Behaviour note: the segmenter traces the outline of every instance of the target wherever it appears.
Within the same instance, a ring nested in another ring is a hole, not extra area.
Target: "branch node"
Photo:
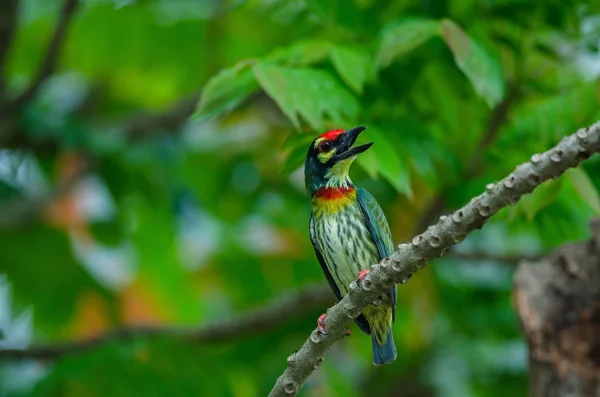
[[[360,287],[365,291],[371,291],[373,286],[371,279],[372,278],[370,273],[368,273],[363,279],[360,283]]]
[[[396,261],[396,260],[392,262],[392,270],[396,272],[400,272],[402,269],[402,265],[400,261]]]
[[[491,208],[489,205],[485,204],[480,204],[477,208],[478,214],[484,218],[485,218],[489,217],[491,214]]]
[[[289,380],[289,379],[285,381],[283,385],[285,393],[289,395],[294,395],[298,393],[298,387],[296,383],[293,380]]]
[[[541,177],[538,173],[534,172],[533,172],[528,175],[528,180],[531,186],[535,186],[539,185],[540,181],[541,181]]]
[[[455,214],[452,215],[452,219],[455,224],[461,224],[463,220],[464,215],[463,210],[459,210],[453,213]]]
[[[297,351],[288,356],[287,361],[288,365],[290,365],[290,366],[294,364],[296,357]]]
[[[581,143],[586,144],[587,142],[588,132],[588,128],[582,128],[577,131],[576,136]]]
[[[550,154],[550,160],[555,163],[560,163],[562,159],[562,157],[564,153],[562,149],[558,148],[559,149],[552,150]]]
[[[513,189],[514,187],[515,178],[514,173],[511,173],[509,177],[506,179],[505,180],[503,184],[508,189]]]
[[[387,277],[382,280],[383,287],[384,286],[386,288],[392,288],[394,286],[394,282],[392,278]]]
[[[316,361],[313,367],[315,370],[319,368],[322,365],[323,361],[323,357],[317,357]]]
[[[486,185],[486,191],[489,193],[491,193],[493,190],[496,184],[495,183],[491,183]]]
[[[347,317],[351,319],[354,319],[358,317],[359,313],[358,310],[352,305],[348,304],[344,306],[344,311]]]
[[[310,339],[313,343],[317,344],[321,343],[321,334],[316,329],[311,333],[310,338]]]
[[[537,153],[533,155],[532,155],[531,159],[531,163],[535,165],[537,165],[542,159],[542,158],[541,154]]]
[[[422,235],[417,235],[419,236],[414,237],[411,243],[415,247],[419,247],[423,239]]]
[[[433,228],[431,232],[431,235],[428,242],[431,247],[436,248],[440,246],[441,242],[441,240],[439,236],[435,230],[435,228]]]

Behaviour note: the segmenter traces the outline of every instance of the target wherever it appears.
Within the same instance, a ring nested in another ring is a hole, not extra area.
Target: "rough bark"
[[[530,397],[600,397],[600,219],[591,223],[592,237],[591,241],[566,245],[558,249],[555,253],[534,263],[522,261],[515,274],[515,298],[518,312],[529,347],[530,363]]]

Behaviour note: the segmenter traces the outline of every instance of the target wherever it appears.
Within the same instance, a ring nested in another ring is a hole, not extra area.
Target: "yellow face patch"
[[[334,148],[328,152],[322,152],[317,155],[318,160],[323,164],[327,163],[332,157],[335,153],[336,149]],[[314,146],[315,149],[318,149],[320,143],[328,139],[325,138],[320,138],[315,141]]]

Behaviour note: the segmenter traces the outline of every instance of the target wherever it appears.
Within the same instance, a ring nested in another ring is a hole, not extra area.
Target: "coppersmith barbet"
[[[333,292],[339,300],[348,293],[350,283],[358,277],[359,283],[372,265],[379,262],[393,252],[394,247],[389,227],[383,212],[374,197],[364,189],[355,187],[349,176],[349,169],[356,156],[368,149],[373,143],[353,147],[358,136],[366,127],[357,127],[347,130],[333,130],[320,135],[309,146],[305,162],[305,178],[306,188],[311,197],[310,237],[318,260]],[[359,328],[366,333],[372,335],[373,363],[379,365],[392,362],[397,356],[392,333],[392,325],[395,318],[396,286],[383,295],[380,304],[367,306],[355,320]],[[319,331],[325,332],[323,325],[324,315],[319,318]]]

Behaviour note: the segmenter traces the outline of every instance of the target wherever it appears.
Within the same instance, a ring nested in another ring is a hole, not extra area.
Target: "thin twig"
[[[600,150],[600,121],[588,128],[581,129],[574,134],[565,138],[551,150],[532,156],[530,161],[520,165],[505,179],[487,186],[486,192],[472,199],[466,206],[449,216],[442,216],[437,224],[431,226],[422,234],[415,237],[411,243],[402,244],[391,256],[373,266],[360,285],[355,282],[351,282],[349,293],[337,304],[328,310],[325,322],[327,334],[319,333],[316,328],[301,348],[287,358],[288,365],[283,375],[278,378],[269,396],[273,397],[296,396],[312,372],[320,366],[327,351],[334,343],[343,337],[345,329],[350,321],[358,316],[366,306],[374,302],[379,296],[397,283],[405,284],[413,274],[426,266],[428,262],[442,255],[450,247],[460,242],[471,232],[482,227],[491,216],[504,207],[515,204],[522,196],[531,192],[544,181],[558,177],[570,167],[574,167]]]
[[[0,117],[12,112],[20,107],[34,96],[44,81],[52,74],[69,26],[78,4],[78,0],[66,0],[59,15],[56,27],[49,43],[41,65],[35,77],[25,90],[12,100],[4,103],[0,107]]]
[[[205,344],[238,339],[274,328],[292,318],[298,317],[335,300],[335,297],[327,285],[321,284],[310,286],[295,294],[286,298],[278,299],[260,308],[248,312],[230,320],[225,320],[199,328],[134,327],[122,328],[113,331],[90,339],[66,342],[58,344],[40,345],[24,349],[0,349],[0,360],[33,359],[55,360],[67,355],[80,354],[114,341],[127,341],[143,337],[160,337],[169,336],[189,340],[195,343]]]

